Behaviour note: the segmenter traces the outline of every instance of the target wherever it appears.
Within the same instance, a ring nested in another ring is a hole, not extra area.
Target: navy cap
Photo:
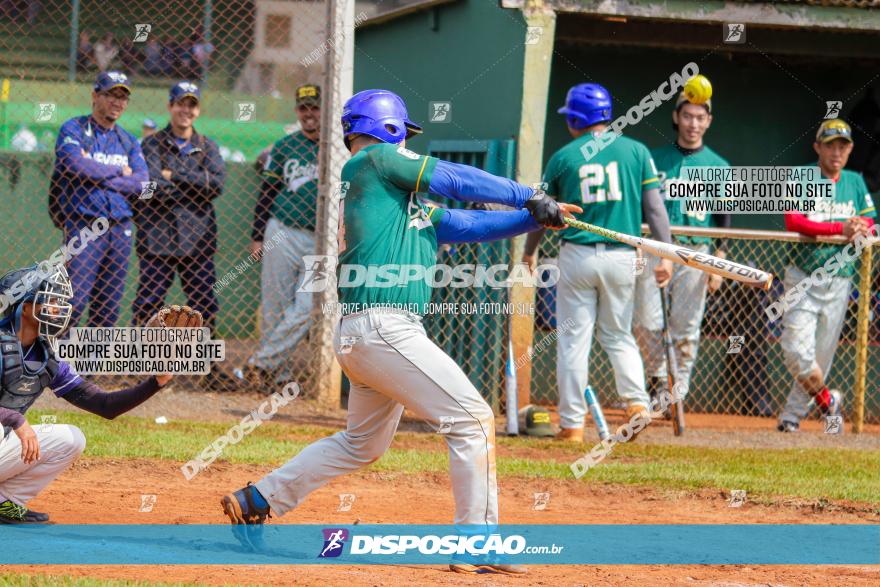
[[[142,126],[144,127],[152,129],[156,129],[157,128],[157,124],[153,119],[149,118],[144,118]]]
[[[172,87],[169,93],[169,103],[175,103],[186,97],[192,97],[198,102],[200,102],[201,96],[199,88],[194,83],[186,81],[181,81]]]
[[[117,87],[121,87],[131,93],[131,89],[128,78],[124,73],[116,71],[109,71],[99,73],[95,81],[94,88],[95,92],[106,92]]]

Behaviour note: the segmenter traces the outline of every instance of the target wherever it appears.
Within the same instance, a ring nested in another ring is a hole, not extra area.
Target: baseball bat
[[[593,420],[596,426],[600,442],[611,436],[601,407],[591,386],[588,385],[584,392],[585,399],[591,414]]]
[[[508,356],[505,369],[505,386],[506,408],[506,431],[508,436],[516,436],[519,434],[518,425],[518,395],[512,338],[508,339]]]
[[[768,291],[773,283],[773,275],[764,271],[717,257],[672,244],[626,234],[583,222],[566,216],[565,222],[570,226],[635,247],[659,257],[709,273],[714,274]]]
[[[675,386],[677,375],[677,360],[675,356],[673,344],[668,324],[668,311],[669,307],[668,294],[668,286],[660,289],[662,315],[662,337],[666,359],[667,375],[667,382],[668,388],[672,401],[669,406],[672,417],[673,431],[675,436],[682,436],[685,427],[683,401],[677,397]]]

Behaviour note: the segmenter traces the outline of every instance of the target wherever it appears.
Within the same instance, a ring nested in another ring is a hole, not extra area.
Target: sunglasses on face
[[[121,102],[128,102],[130,98],[128,94],[120,93],[113,93],[103,92],[99,94],[109,100]]]

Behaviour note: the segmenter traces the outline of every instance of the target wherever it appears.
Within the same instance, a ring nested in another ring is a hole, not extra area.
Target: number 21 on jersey
[[[588,204],[622,200],[622,195],[620,184],[617,161],[613,161],[604,166],[598,163],[592,163],[581,166],[579,170],[579,176],[581,180],[581,197],[583,203]]]

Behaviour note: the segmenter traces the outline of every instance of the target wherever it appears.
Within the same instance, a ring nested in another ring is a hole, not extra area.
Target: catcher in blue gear
[[[72,312],[71,302],[74,292],[64,266],[45,263],[9,272],[0,278],[0,407],[0,423],[3,427],[3,435],[0,439],[0,524],[48,523],[49,515],[28,509],[27,503],[74,462],[84,449],[86,441],[81,431],[73,425],[30,426],[24,416],[46,388],[78,407],[110,420],[146,401],[172,379],[170,374],[156,375],[133,387],[110,393],[85,380],[67,363],[56,357],[52,342],[67,328]],[[201,326],[201,315],[185,306],[160,309],[148,326]]]

